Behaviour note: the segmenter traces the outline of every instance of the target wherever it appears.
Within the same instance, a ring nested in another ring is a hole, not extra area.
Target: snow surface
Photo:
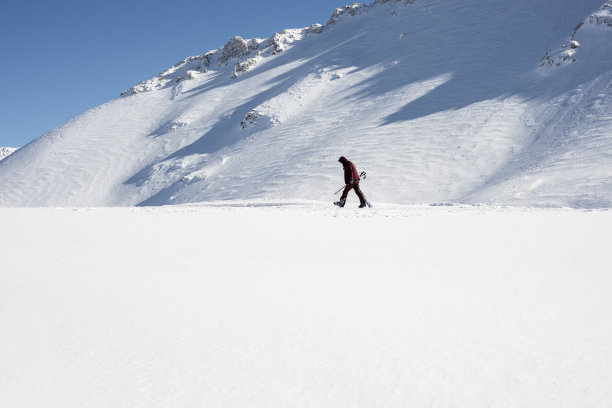
[[[355,197],[346,209],[330,209],[326,202],[222,202],[199,206],[68,209],[0,209],[3,232],[0,236],[0,406],[61,408],[262,407],[502,407],[609,408],[612,404],[612,334],[611,213],[606,210],[532,209],[444,206],[380,206],[368,211],[357,210]]]
[[[0,147],[0,160],[1,160],[8,156],[17,150],[17,148],[5,147]]]
[[[224,47],[191,57],[46,134],[0,161],[0,207],[63,207],[67,208],[0,208],[0,407],[96,408],[237,407],[500,407],[612,407],[612,295],[612,215],[606,208],[612,205],[612,6],[599,0],[400,0],[378,0],[370,6],[358,3],[335,10],[327,25],[285,30],[267,39],[232,38]],[[329,206],[343,180],[338,156],[345,155],[369,175],[360,185],[375,208],[360,211],[353,193],[344,209]]]
[[[232,39],[225,47],[186,59],[154,78],[137,85],[121,97],[96,108],[49,132],[0,163],[0,206],[108,206],[159,205],[221,200],[299,199],[329,201],[343,182],[337,158],[343,154],[370,176],[362,188],[370,201],[403,204],[447,202],[590,208],[612,206],[612,32],[609,3],[598,0],[444,0],[379,1],[369,6],[358,4],[335,10],[328,25],[282,31],[267,39]]]

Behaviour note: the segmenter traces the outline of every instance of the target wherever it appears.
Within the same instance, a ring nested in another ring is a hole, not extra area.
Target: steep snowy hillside
[[[601,0],[488,0],[379,0],[369,6],[358,4],[335,10],[327,25],[284,31],[267,40],[234,38],[220,49],[186,59],[152,79],[132,87],[115,100],[91,110],[43,136],[0,163],[0,206],[28,206],[155,205],[226,199],[292,198],[331,201],[342,180],[338,157],[344,154],[369,174],[362,187],[371,202],[408,203],[454,202],[587,207],[612,207],[612,5]]]
[[[16,148],[4,147],[0,147],[0,160],[1,160],[8,156],[17,150]]]

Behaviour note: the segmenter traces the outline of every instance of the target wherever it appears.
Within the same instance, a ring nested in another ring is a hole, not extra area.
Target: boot
[[[335,202],[334,201],[334,205],[336,205],[342,208],[342,206],[343,208],[345,204],[345,200],[344,198],[340,198],[340,200]]]

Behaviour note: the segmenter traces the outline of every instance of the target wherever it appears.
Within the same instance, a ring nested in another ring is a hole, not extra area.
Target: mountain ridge
[[[246,40],[239,36],[235,36],[222,47],[208,51],[202,54],[185,58],[155,77],[141,82],[125,91],[121,92],[120,96],[128,96],[161,88],[173,82],[177,83],[183,80],[189,80],[199,73],[205,73],[212,65],[217,68],[227,65],[230,60],[237,60],[232,73],[232,78],[236,78],[240,72],[246,71],[254,66],[264,57],[274,55],[287,49],[290,44],[314,34],[321,34],[325,28],[341,22],[347,16],[352,16],[366,12],[379,4],[390,3],[395,3],[407,5],[413,4],[418,0],[377,0],[369,5],[362,3],[356,3],[338,8],[334,10],[325,26],[315,22],[306,28],[288,29],[276,33],[267,39],[255,38]]]
[[[334,11],[328,25],[282,31],[268,40],[234,38],[222,48],[183,60],[159,76],[130,88],[123,96],[91,110],[36,140],[0,165],[0,206],[61,205],[159,205],[213,200],[273,198],[331,200],[339,182],[337,156],[346,155],[370,176],[362,187],[371,201],[405,204],[451,202],[547,206],[612,207],[609,131],[612,121],[609,114],[611,89],[610,3],[594,0],[533,3],[523,0],[509,4],[496,0],[483,5],[474,0],[422,1],[378,1],[368,6],[359,3]]]
[[[13,153],[17,150],[17,148],[5,147],[0,147],[0,160],[1,160]]]

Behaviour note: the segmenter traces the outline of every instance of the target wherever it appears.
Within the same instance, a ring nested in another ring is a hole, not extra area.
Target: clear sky
[[[345,0],[262,0],[258,1],[182,0],[176,2],[153,0],[58,0],[7,1],[0,4],[0,146],[18,147],[24,145],[86,110],[117,97],[120,93],[138,82],[151,78],[184,58],[221,47],[233,36],[266,38],[283,29],[304,27],[314,23],[325,24],[334,9],[343,5]]]

